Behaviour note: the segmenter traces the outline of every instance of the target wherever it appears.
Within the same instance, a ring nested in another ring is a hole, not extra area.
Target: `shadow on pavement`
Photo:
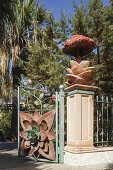
[[[113,163],[109,163],[106,168],[105,170],[113,170]]]
[[[18,143],[16,142],[0,142],[0,152],[1,150],[5,150],[9,151],[15,149],[17,149],[18,145]]]
[[[43,162],[38,162],[27,159],[22,159],[18,157],[17,152],[17,144],[9,143],[3,143],[1,144],[0,142],[1,147],[0,145],[0,170],[5,170],[3,169],[8,170],[44,170],[42,169],[47,170],[51,170],[49,166],[48,168],[48,164]]]
[[[46,167],[45,163],[41,162],[37,162],[29,160],[23,159],[18,158],[18,157],[17,155],[13,155],[9,153],[2,152],[1,154],[0,152],[0,168],[1,170],[5,169],[8,170],[13,170],[11,169],[16,170],[20,170],[18,169],[25,170],[39,170],[43,169],[43,164],[44,165],[44,167],[45,170],[50,170],[50,168]]]

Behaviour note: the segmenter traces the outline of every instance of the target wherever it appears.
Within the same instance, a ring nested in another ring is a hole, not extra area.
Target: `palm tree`
[[[41,4],[35,0],[25,0],[27,1],[22,0],[18,0],[16,5],[14,14],[16,19],[14,25],[13,23],[10,27],[10,41],[12,57],[12,68],[13,86],[13,104],[12,123],[12,129],[14,137],[16,134],[17,118],[17,87],[19,84],[19,80],[21,77],[22,71],[23,73],[22,67],[19,66],[21,62],[22,65],[22,60],[26,60],[25,55],[26,57],[26,50],[30,45],[30,38],[32,39],[34,36],[34,40],[35,42],[38,37],[38,28],[45,20],[46,15],[46,11],[42,4]]]
[[[4,1],[0,0],[0,23],[3,22],[5,21],[3,20],[8,21],[6,20],[12,21],[13,15],[13,13],[12,6],[14,2],[15,4],[16,0],[6,0]]]
[[[0,0],[0,76],[1,80],[0,91],[0,97],[3,97],[4,95],[4,87],[5,85],[4,76],[6,73],[9,67],[9,51],[7,39],[8,37],[8,24],[14,21],[13,11],[12,6],[14,6],[16,4],[16,0],[6,0],[4,1]]]

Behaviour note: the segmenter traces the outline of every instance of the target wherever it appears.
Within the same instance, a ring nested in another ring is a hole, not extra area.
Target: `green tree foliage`
[[[13,15],[12,4],[13,6],[16,1],[17,0],[6,0],[4,1],[0,0],[0,23],[5,21],[9,21],[7,20],[12,21]]]
[[[100,88],[101,86],[101,91],[110,95],[111,97],[113,94],[113,6],[111,5],[112,6],[107,6],[106,9],[106,15],[104,23],[104,30],[102,36],[102,45],[103,45],[101,53],[102,55],[102,61],[101,66],[99,70],[99,72],[100,76],[98,80],[99,84]]]
[[[70,28],[69,19],[68,15],[67,15],[62,11],[61,10],[61,15],[58,22],[57,23],[58,28],[57,29],[57,33],[58,43],[62,44],[63,45],[65,41],[69,38],[70,32]]]
[[[38,45],[40,44],[36,44],[30,49],[31,55],[30,57],[29,55],[29,62],[26,62],[26,66],[27,78],[29,77],[34,83],[35,84],[36,84],[40,83],[45,85],[43,86],[47,86],[49,90],[53,91],[54,90],[58,90],[59,85],[63,83],[64,83],[65,77],[64,78],[65,66],[63,64],[63,60],[61,60],[61,57],[58,51],[55,56],[51,51],[51,48],[45,48]]]
[[[64,75],[65,71],[65,67],[66,59],[62,54],[61,50],[59,49],[59,45],[57,41],[57,24],[54,20],[53,14],[50,12],[48,12],[45,28],[42,28],[40,26],[40,30],[42,29],[42,32],[43,36],[37,37],[37,43],[34,42],[30,48],[29,50],[30,54],[28,60],[29,60],[25,65],[25,70],[28,77],[35,83],[41,83],[48,87],[48,89],[52,91],[57,90],[58,90],[60,84],[64,83],[65,79]],[[32,73],[31,71],[32,69]]]
[[[82,2],[81,0],[79,7],[77,4],[76,6],[76,1],[73,1],[73,4],[74,14],[70,21],[72,25],[72,31],[71,29],[72,35],[77,34],[81,34],[87,36],[88,34],[88,29],[90,25],[90,21],[91,21],[89,16],[87,12],[87,8]]]
[[[112,63],[113,58],[112,51],[112,39],[113,29],[112,25],[113,19],[112,15],[113,11],[112,2],[106,6],[103,5],[103,1],[101,0],[90,0],[85,4],[83,4],[81,0],[81,5],[78,6],[74,3],[73,7],[75,11],[74,17],[73,17],[71,21],[72,25],[72,29],[74,34],[82,34],[89,37],[94,39],[95,41],[95,49],[91,56],[90,54],[89,56],[90,64],[96,67],[96,69],[94,77],[94,81],[95,85],[99,86],[100,89],[102,93],[105,93],[110,94],[113,89],[113,81],[112,74],[113,70]]]
[[[11,119],[12,113],[13,112],[9,111],[4,110],[4,111],[0,113],[0,130],[3,134],[5,138],[5,139],[10,140],[11,140],[11,138],[12,134],[10,133],[12,133],[11,130]]]

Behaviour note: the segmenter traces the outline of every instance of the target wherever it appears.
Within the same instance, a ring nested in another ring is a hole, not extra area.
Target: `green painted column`
[[[59,162],[62,163],[64,162],[64,86],[62,85],[58,88],[60,89],[59,96]]]

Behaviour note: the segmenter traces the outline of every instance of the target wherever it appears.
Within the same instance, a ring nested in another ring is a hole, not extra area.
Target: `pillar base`
[[[99,154],[101,156],[100,152],[98,153],[96,157],[96,153],[94,153],[95,149],[93,145],[93,123],[94,99],[94,91],[96,91],[98,87],[94,86],[90,86],[86,85],[75,84],[65,89],[65,91],[67,94],[67,145],[65,148],[64,164],[65,163],[71,165],[78,166],[89,165],[93,165]]]
[[[72,166],[78,166],[95,165],[104,163],[113,163],[113,147],[96,148],[95,147],[87,148],[77,148],[73,150],[70,146],[70,148],[65,148],[64,163]]]
[[[90,153],[95,151],[95,147],[94,146],[88,147],[80,147],[70,146],[66,145],[64,149],[65,152],[69,152],[74,154],[85,153]]]

